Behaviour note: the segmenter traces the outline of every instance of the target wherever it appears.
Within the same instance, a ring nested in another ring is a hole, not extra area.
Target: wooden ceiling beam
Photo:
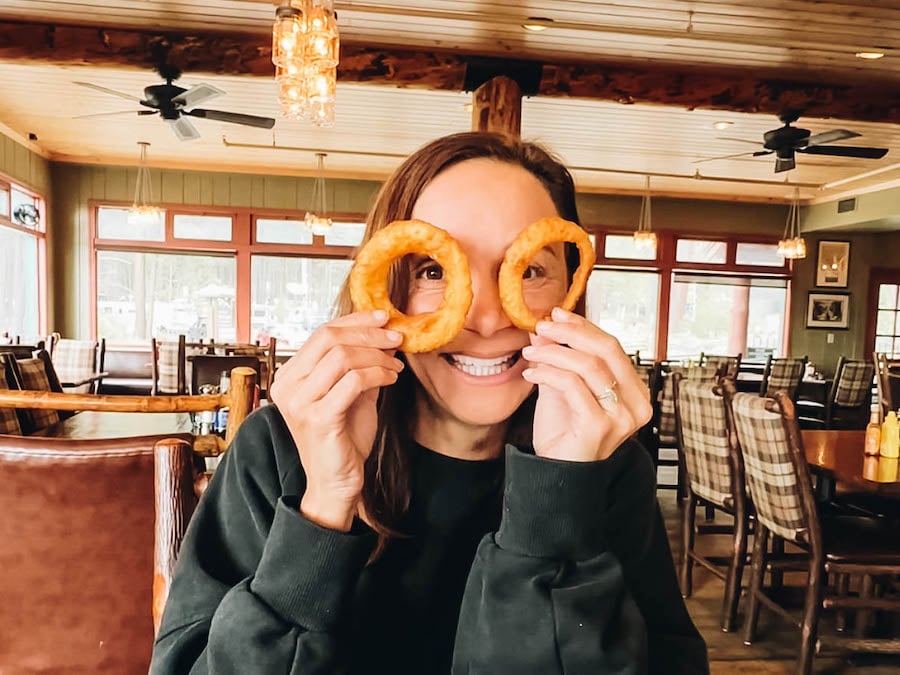
[[[707,67],[650,62],[641,67],[612,63],[544,63],[539,95],[662,105],[778,115],[788,109],[800,110],[804,116],[893,123],[900,122],[900,89],[895,82],[855,84],[838,84],[786,78],[782,74],[751,69],[729,71]],[[0,57],[1,61],[138,68],[151,68],[160,49],[168,50],[170,59],[188,73],[272,77],[271,38],[265,34],[207,34],[10,22],[0,22]],[[459,91],[464,87],[467,54],[459,52],[377,47],[346,42],[342,43],[339,81]]]

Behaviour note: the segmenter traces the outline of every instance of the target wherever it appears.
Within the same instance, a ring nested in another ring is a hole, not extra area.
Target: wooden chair
[[[224,345],[224,355],[249,356],[256,356],[260,362],[260,382],[261,392],[266,398],[273,381],[276,368],[276,349],[277,341],[275,337],[271,337],[266,345],[252,344],[244,344]]]
[[[900,404],[900,360],[889,360],[884,353],[874,352],[873,356],[876,368],[876,389],[879,403],[881,407],[883,418],[889,410],[896,410]]]
[[[873,362],[862,359],[848,359],[842,354],[838,360],[833,381],[827,398],[824,403],[813,401],[798,401],[795,405],[799,416],[807,419],[821,420],[821,425],[828,429],[864,429],[869,419],[873,378],[875,373],[875,366]]]
[[[700,365],[717,367],[720,376],[724,377],[726,376],[736,378],[739,371],[743,354],[740,352],[736,355],[714,355],[701,352],[699,359]]]
[[[163,342],[151,337],[151,377],[152,381],[151,394],[156,395],[166,394],[183,395],[187,393],[186,364],[187,349],[185,335],[179,335],[177,342]]]
[[[63,393],[63,389],[57,376],[48,352],[40,350],[31,358],[17,359],[7,359],[7,367],[11,370],[15,385],[12,389],[40,392]],[[17,412],[22,432],[27,435],[56,423],[61,419],[71,416],[73,412],[67,411],[62,412],[52,409],[37,407],[33,408],[20,408]]]
[[[683,523],[683,554],[680,577],[683,597],[689,597],[692,592],[692,563],[697,562],[726,583],[720,621],[723,632],[731,632],[735,627],[743,573],[747,555],[747,544],[750,521],[750,505],[746,495],[743,461],[739,451],[728,444],[725,403],[720,385],[696,380],[685,380],[682,372],[673,375],[679,449],[684,460],[687,494]],[[696,534],[730,534],[732,541],[731,555],[725,558],[701,555],[694,546]],[[709,522],[714,519],[707,516],[707,522],[696,525],[696,509],[698,505],[722,512],[734,518],[734,525],[719,525]]]
[[[16,410],[12,408],[0,407],[0,435],[23,435],[21,424]],[[10,364],[15,359],[12,354],[0,352],[0,390],[13,389],[18,389],[18,384],[15,379],[15,375]]]
[[[784,391],[776,392],[774,399],[736,392],[732,382],[726,380],[724,384],[730,442],[736,445],[744,459],[748,489],[755,508],[757,530],[753,550],[749,599],[744,629],[744,643],[751,644],[755,639],[760,606],[764,604],[801,628],[801,641],[797,672],[806,675],[811,672],[818,636],[819,621],[823,608],[900,611],[900,600],[871,597],[872,582],[878,575],[900,575],[900,523],[883,519],[841,516],[820,517],[817,510],[801,435],[792,402]],[[771,554],[767,551],[769,539],[788,541],[806,552],[804,567],[808,574],[802,618],[799,623],[762,588],[765,571],[797,566],[789,555]],[[823,643],[829,642],[848,650],[900,654],[900,639],[879,640],[858,636],[854,638],[818,638]],[[844,594],[845,583],[838,583],[834,594],[826,589],[826,574],[833,574],[842,580],[854,576],[862,579],[859,598]],[[865,621],[857,615],[858,632],[865,628]]]
[[[245,367],[253,369],[256,373],[258,382],[260,378],[261,364],[258,357],[252,355],[244,356],[233,356],[200,354],[192,357],[191,366],[190,390],[192,394],[197,394],[201,385],[208,384],[219,385],[222,372],[228,372],[237,367]]]
[[[680,373],[687,379],[711,383],[715,382],[718,374],[716,366],[690,366],[661,364],[659,374],[660,380],[655,413],[658,444],[658,466],[677,466],[678,477],[674,483],[660,483],[656,486],[660,489],[675,489],[679,498],[686,497],[685,485],[682,474],[682,461],[678,452],[678,445],[672,376],[676,373]]]
[[[60,339],[56,342],[51,358],[58,377],[64,388],[73,393],[96,393],[101,374],[105,348],[105,338],[99,341],[66,339]]]
[[[807,356],[796,358],[792,357],[780,358],[773,358],[770,354],[767,359],[760,387],[760,396],[767,397],[773,396],[776,391],[784,390],[792,400],[796,400],[797,393],[804,374],[807,361]]]

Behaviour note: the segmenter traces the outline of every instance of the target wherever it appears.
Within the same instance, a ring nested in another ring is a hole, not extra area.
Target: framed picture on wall
[[[809,292],[806,328],[847,329],[849,324],[849,294]]]
[[[816,286],[825,287],[847,288],[848,284],[849,254],[850,242],[842,241],[823,241],[818,242],[818,252],[816,266]]]

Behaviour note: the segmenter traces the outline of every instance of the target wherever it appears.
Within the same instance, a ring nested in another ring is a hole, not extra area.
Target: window
[[[352,264],[348,259],[324,259],[256,255],[252,257],[251,276],[251,338],[264,343],[271,337],[276,337],[280,346],[295,348],[303,344],[313,330],[330,319],[333,315],[335,300]]]
[[[655,260],[657,256],[656,251],[652,249],[641,248],[635,245],[634,238],[632,235],[616,235],[610,234],[605,236],[605,242],[604,257],[609,258],[647,260]]]
[[[278,340],[279,348],[298,348],[315,328],[331,318],[337,294],[349,271],[352,251],[361,239],[366,225],[355,218],[337,219],[325,237],[311,234],[297,214],[253,214],[249,209],[170,207],[159,222],[141,228],[127,223],[128,208],[111,205],[96,205],[95,212],[96,333],[113,343],[144,343],[152,337],[169,340],[183,333],[189,341],[213,339],[218,342]]]
[[[659,299],[660,274],[656,272],[621,270],[595,269],[589,279],[587,293],[587,317],[604,330],[617,337],[627,353],[632,354],[639,350],[641,358],[655,358]]]
[[[0,295],[0,334],[6,333],[11,337],[20,336],[25,342],[32,342],[46,331],[42,306],[42,295],[45,273],[43,266],[45,239],[44,201],[41,197],[14,183],[6,182],[0,177],[0,287],[3,291]]]
[[[877,308],[874,351],[885,353],[890,360],[900,357],[900,324],[898,324],[898,315],[900,315],[900,301],[898,301],[898,291],[900,291],[900,285],[894,284],[878,284],[877,289]]]
[[[171,339],[183,334],[191,341],[210,338],[219,341],[234,341],[236,336],[235,290],[236,272],[234,257],[131,251],[114,251],[100,250],[97,254],[97,326],[99,335],[113,342],[143,342],[150,338]]]
[[[724,264],[726,262],[727,248],[727,244],[723,241],[719,241],[688,239],[683,239],[679,238],[677,242],[676,255],[676,261],[680,262]]]
[[[787,298],[787,283],[785,279],[748,278],[675,273],[669,301],[669,319],[667,357],[671,359],[696,359],[701,352],[714,354],[765,353],[780,354],[784,331],[784,311]]]

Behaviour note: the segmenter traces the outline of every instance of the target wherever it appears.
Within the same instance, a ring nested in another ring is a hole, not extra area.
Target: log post
[[[521,103],[522,97],[519,85],[516,81],[503,75],[498,75],[483,83],[473,92],[472,125],[473,131],[480,131],[506,134],[518,138],[521,132]]]

